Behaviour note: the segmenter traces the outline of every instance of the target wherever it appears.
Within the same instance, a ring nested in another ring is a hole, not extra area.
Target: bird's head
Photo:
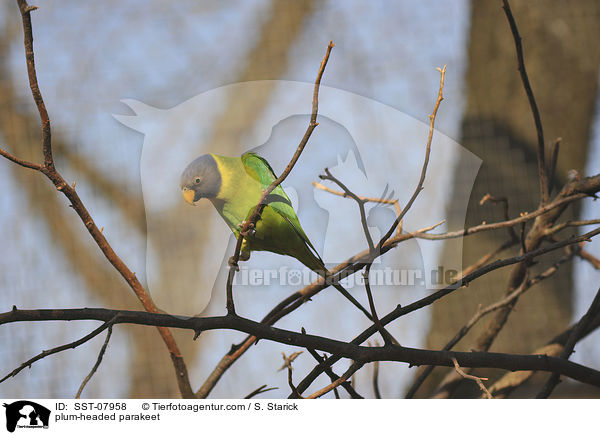
[[[221,176],[216,162],[213,156],[209,154],[205,154],[191,162],[182,173],[180,185],[184,197],[187,202],[193,205],[202,198],[206,198],[211,199],[216,198],[221,188]]]

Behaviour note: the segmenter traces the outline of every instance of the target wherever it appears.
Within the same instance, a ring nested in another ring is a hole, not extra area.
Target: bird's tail
[[[372,314],[345,289],[337,280],[334,276],[327,268],[318,254],[307,247],[305,255],[297,257],[304,265],[312,270],[323,278],[326,284],[332,286],[343,296],[361,311],[370,321],[374,321]],[[396,344],[400,343],[384,329],[381,333],[385,334],[384,339],[388,340]]]
[[[359,302],[336,280],[331,272],[327,268],[321,258],[316,255],[311,251],[307,250],[308,254],[301,257],[300,261],[306,266],[323,278],[327,284],[332,286],[361,311],[366,315],[368,319],[373,320],[370,312]]]

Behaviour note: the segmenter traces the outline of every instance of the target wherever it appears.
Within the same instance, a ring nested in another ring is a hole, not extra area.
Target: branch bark
[[[328,338],[279,329],[243,318],[236,315],[203,318],[178,316],[140,311],[112,310],[100,308],[77,309],[13,310],[0,314],[0,324],[25,321],[76,320],[96,320],[106,322],[112,321],[113,325],[126,323],[131,324],[159,326],[167,328],[177,328],[198,331],[221,329],[229,329],[249,333],[261,339],[265,339],[288,345],[319,350],[350,359],[360,364],[376,361],[393,361],[419,365],[427,364],[454,367],[454,357],[461,367],[490,367],[511,370],[539,370],[559,373],[579,381],[600,387],[600,371],[595,370],[567,360],[543,355],[524,355],[484,352],[466,352],[436,351],[404,347],[393,345],[382,347],[362,346]]]

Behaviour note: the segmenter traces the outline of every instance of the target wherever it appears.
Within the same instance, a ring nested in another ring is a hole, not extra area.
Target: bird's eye
[[[202,181],[201,180],[200,178],[195,178],[195,183],[198,184]]]

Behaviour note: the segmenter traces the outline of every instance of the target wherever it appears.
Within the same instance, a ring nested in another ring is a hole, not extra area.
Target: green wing
[[[267,198],[268,206],[275,211],[289,224],[296,234],[309,248],[313,255],[317,257],[318,261],[322,264],[323,262],[317,251],[308,238],[301,226],[298,218],[289,198],[281,186],[277,186]],[[252,152],[248,152],[241,156],[242,162],[248,174],[253,178],[259,182],[263,190],[267,188],[277,177],[268,162],[263,158]]]
[[[251,177],[259,182],[263,190],[267,188],[271,183],[277,179],[277,177],[269,163],[263,158],[253,152],[249,152],[241,155],[242,162],[247,172]],[[281,186],[277,186],[271,194],[275,196],[281,197],[281,201],[285,202],[291,206],[291,202]]]

